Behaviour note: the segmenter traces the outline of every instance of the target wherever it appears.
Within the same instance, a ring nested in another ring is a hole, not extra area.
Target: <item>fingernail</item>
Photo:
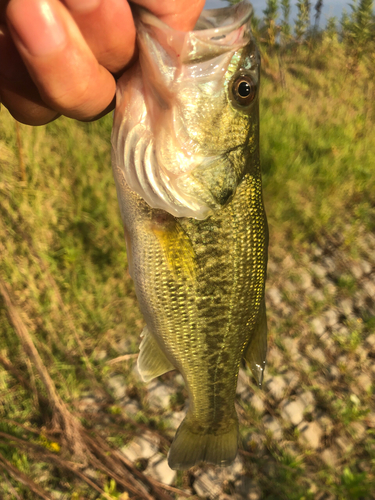
[[[97,9],[101,3],[101,0],[65,0],[64,4],[65,3],[69,9],[70,10],[74,13],[89,13]]]
[[[14,0],[9,5],[7,12],[9,22],[12,28],[16,33],[21,42],[31,55],[36,56],[43,56],[52,53],[66,42],[66,36],[65,29],[56,11],[56,4],[47,0]]]

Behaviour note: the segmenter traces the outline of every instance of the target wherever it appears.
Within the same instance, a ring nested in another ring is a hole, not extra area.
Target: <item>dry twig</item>
[[[132,354],[128,354],[120,356],[106,362],[106,364],[111,365],[121,362],[131,360],[129,359],[134,359],[138,358],[139,353],[130,353]]]
[[[70,412],[58,394],[55,385],[46,368],[20,315],[17,309],[13,304],[6,283],[0,279],[0,294],[5,304],[10,321],[13,326],[15,331],[26,354],[32,362],[42,381],[48,394],[49,404],[52,410],[52,415],[53,425],[64,430],[63,436],[67,443],[68,447],[76,457],[82,460],[87,460],[89,451],[82,438],[81,425]]]
[[[8,473],[12,477],[17,481],[24,485],[41,498],[45,500],[52,500],[50,496],[41,488],[33,481],[15,467],[0,454],[0,467]]]
[[[18,155],[20,171],[20,176],[22,181],[25,182],[26,180],[26,172],[25,167],[23,150],[21,136],[20,125],[18,121],[14,120],[15,124],[16,136],[17,141]]]

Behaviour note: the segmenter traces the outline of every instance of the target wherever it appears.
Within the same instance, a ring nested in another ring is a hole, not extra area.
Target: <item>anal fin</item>
[[[257,321],[254,330],[247,347],[244,356],[245,361],[247,362],[259,386],[262,386],[263,375],[266,361],[267,343],[267,325],[265,301],[264,297],[261,303]]]
[[[175,368],[162,351],[154,337],[146,326],[143,331],[143,338],[140,345],[140,352],[137,363],[139,372],[144,382],[148,382],[157,377],[167,372],[175,369]]]

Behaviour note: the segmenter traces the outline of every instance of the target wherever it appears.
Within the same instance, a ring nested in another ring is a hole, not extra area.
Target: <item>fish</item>
[[[251,31],[252,5],[245,0],[233,6],[203,11],[193,31],[183,32],[172,29],[143,8],[134,8],[139,54],[139,61],[118,80],[112,137],[112,166],[125,234],[129,271],[146,325],[142,333],[138,363],[139,372],[145,383],[171,370],[178,370],[185,381],[189,403],[186,416],[177,430],[168,454],[168,462],[171,469],[186,470],[202,462],[225,466],[233,463],[238,451],[239,427],[235,404],[237,379],[242,358],[247,362],[258,384],[262,384],[267,348],[267,325],[264,293],[267,267],[268,229],[263,201],[259,146],[259,99],[260,55]]]

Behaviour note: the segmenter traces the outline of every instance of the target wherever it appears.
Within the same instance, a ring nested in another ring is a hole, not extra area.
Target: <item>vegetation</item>
[[[62,118],[46,127],[35,128],[19,125],[2,109],[0,119],[0,498],[9,499],[57,498],[60,491],[70,499],[159,498],[167,500],[179,493],[163,490],[158,483],[144,476],[141,468],[125,462],[116,450],[147,429],[157,435],[166,451],[172,435],[163,414],[148,409],[144,384],[139,384],[133,369],[143,322],[137,306],[133,285],[126,271],[126,251],[110,164],[111,116],[87,125]],[[290,1],[268,0],[263,21],[254,21],[263,59],[261,98],[261,145],[265,201],[271,228],[271,254],[285,256],[286,251],[298,262],[315,247],[341,244],[340,249],[355,259],[361,254],[361,235],[375,230],[375,82],[373,76],[375,57],[375,24],[372,0],[362,0],[352,5],[339,22],[331,18],[325,30],[318,30],[321,2],[315,4],[316,16],[312,27],[310,2],[298,0],[298,19],[294,27],[290,26]],[[338,467],[323,466],[318,453],[309,451],[297,456],[266,434],[255,409],[243,403],[240,412],[242,455],[249,475],[256,478],[265,498],[309,499],[320,493],[347,500],[374,498],[375,434],[366,435],[366,445],[344,455]],[[331,387],[329,381],[323,391],[315,382],[320,370],[312,365],[310,374],[301,371],[301,384],[311,390],[336,427],[345,429],[375,412],[372,388],[364,399]],[[308,315],[323,308],[321,299],[313,299],[307,309],[301,308],[294,318],[277,318],[269,307],[270,343],[284,349],[285,338],[302,333]],[[373,331],[374,317],[368,316],[363,323],[349,324],[349,341],[338,332],[334,340],[344,355],[352,356],[362,341],[364,332]],[[139,412],[129,418],[112,389],[113,375],[124,377],[127,397],[140,403]],[[356,281],[344,271],[337,282],[345,297],[356,294]],[[352,382],[349,366],[340,364],[343,388]],[[178,476],[177,483],[182,490],[192,482],[189,471]],[[290,443],[298,439],[297,429],[283,429]],[[171,404],[174,410],[182,405],[184,393],[177,393]],[[266,403],[271,415],[278,412],[277,404]],[[299,307],[286,295],[287,306]],[[262,447],[254,438],[261,435]],[[329,301],[326,289],[322,301]]]

